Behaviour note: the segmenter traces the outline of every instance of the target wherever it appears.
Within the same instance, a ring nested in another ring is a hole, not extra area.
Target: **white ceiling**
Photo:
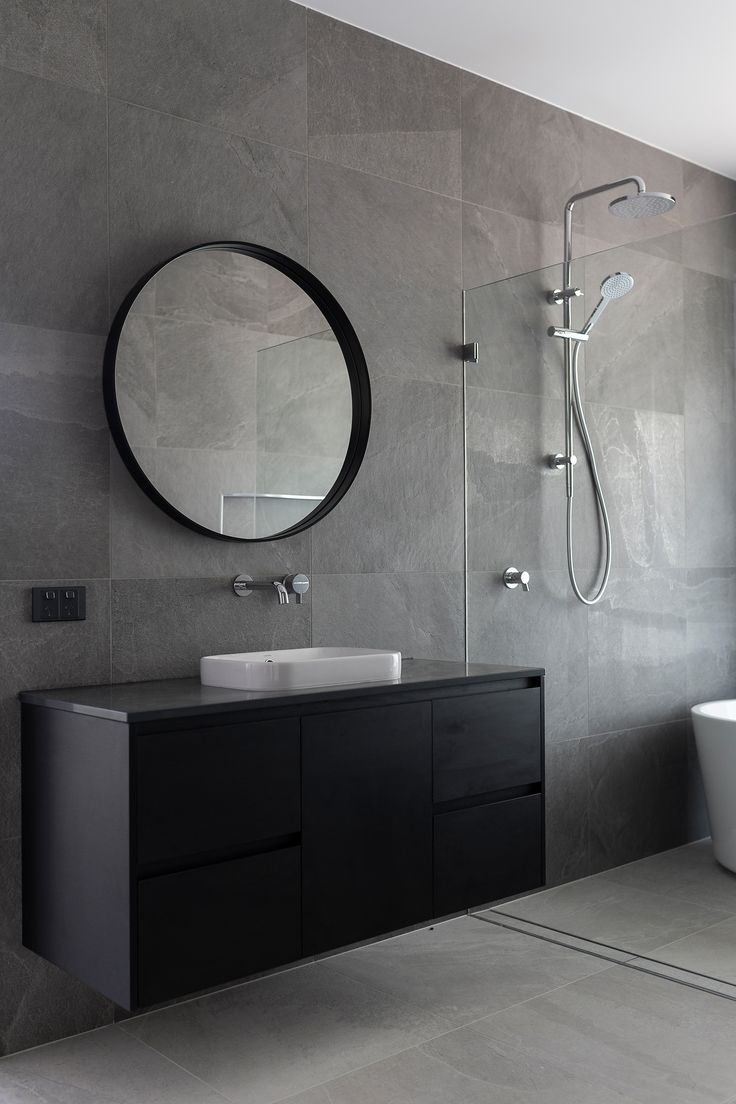
[[[319,0],[307,6],[566,109],[736,179],[736,0],[577,0]]]

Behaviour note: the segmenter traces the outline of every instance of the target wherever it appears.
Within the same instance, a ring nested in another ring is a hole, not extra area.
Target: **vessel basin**
[[[359,648],[333,647],[313,647],[309,648],[226,654],[203,657],[200,662],[200,678],[203,685],[242,690],[275,691],[398,679],[401,674],[401,652]]]

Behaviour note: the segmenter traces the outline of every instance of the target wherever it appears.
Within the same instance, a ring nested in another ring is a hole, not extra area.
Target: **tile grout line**
[[[232,1098],[224,1094],[213,1085],[197,1075],[144,1040],[128,1032],[122,1031],[121,1024],[117,1023],[112,1026],[119,1029],[125,1037],[142,1046],[175,1068],[197,1081],[224,1101],[228,1101],[231,1104],[238,1104]]]

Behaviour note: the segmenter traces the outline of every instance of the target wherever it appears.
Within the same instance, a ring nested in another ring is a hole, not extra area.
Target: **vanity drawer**
[[[497,900],[542,885],[544,880],[542,845],[542,799],[539,794],[437,815],[434,819],[435,886],[434,913],[438,917]]]
[[[292,847],[255,856],[143,880],[138,885],[138,969],[139,983],[138,1006],[145,1006],[230,981],[301,957],[300,910],[300,848]]]
[[[435,802],[455,800],[523,785],[538,783],[541,777],[541,694],[538,688],[520,689],[439,700],[433,703],[433,793]]]
[[[279,720],[151,734],[140,737],[137,746],[137,855],[139,865],[234,849],[300,831],[300,739],[298,718],[288,718]]]

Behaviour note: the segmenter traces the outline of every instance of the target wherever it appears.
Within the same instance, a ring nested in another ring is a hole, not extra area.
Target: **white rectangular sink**
[[[399,679],[401,672],[401,652],[356,648],[314,647],[310,648],[227,654],[203,657],[200,662],[200,678],[203,685],[245,690],[274,691]]]

